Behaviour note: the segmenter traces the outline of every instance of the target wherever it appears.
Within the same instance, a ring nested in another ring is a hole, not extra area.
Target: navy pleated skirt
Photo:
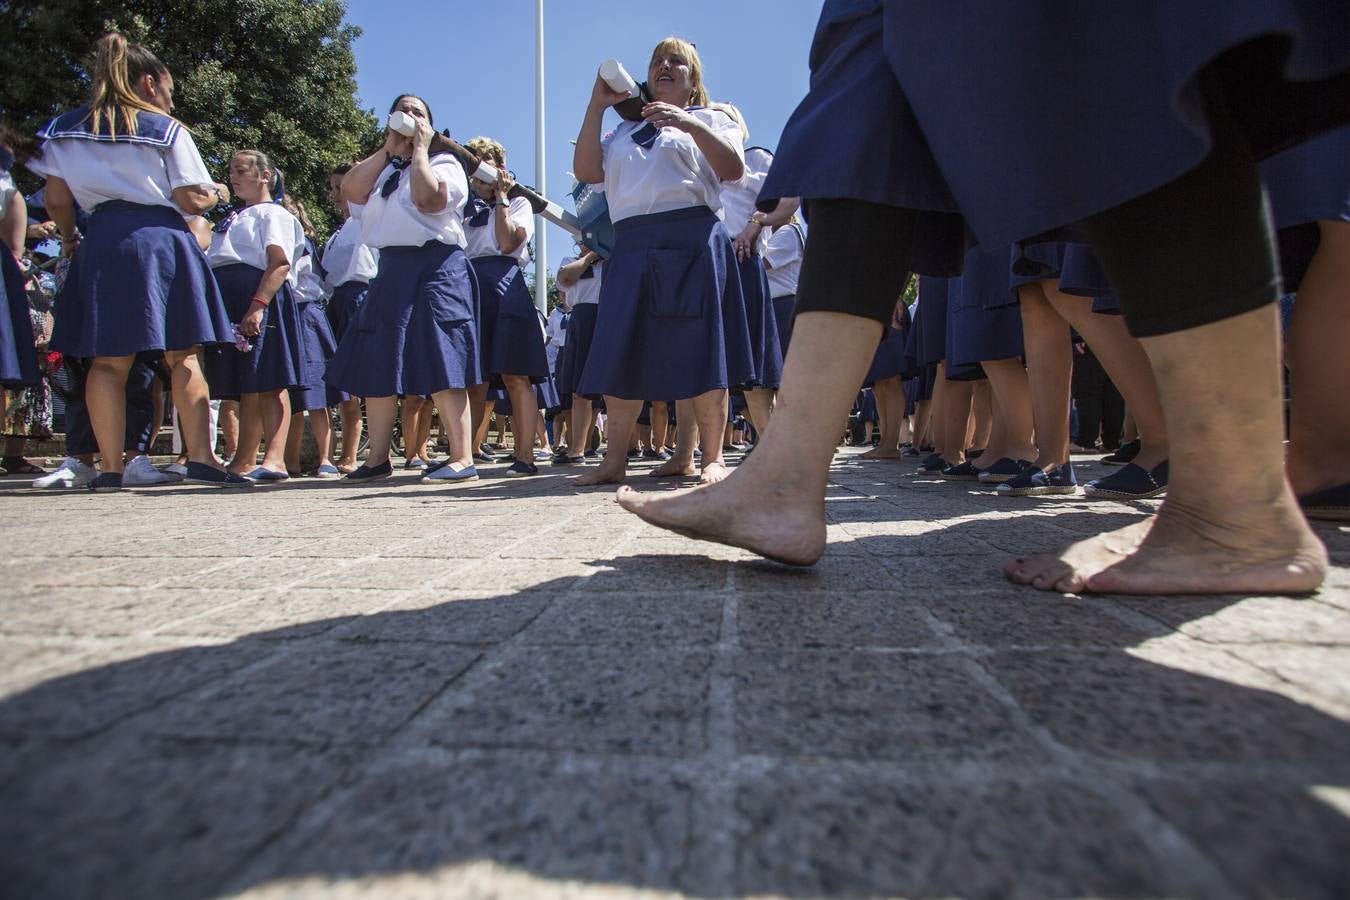
[[[328,301],[326,310],[334,340],[340,342],[348,329],[350,323],[354,321],[369,289],[368,283],[357,281],[348,281],[334,289]]]
[[[916,352],[914,359],[917,367],[937,364],[945,358],[946,352],[947,309],[950,290],[950,278],[924,277],[919,280],[919,300],[914,319],[913,328]]]
[[[577,392],[581,376],[590,355],[597,317],[598,305],[593,303],[575,305],[568,320],[565,342],[560,352],[557,363],[559,392],[568,397]],[[600,399],[598,394],[591,399]]]
[[[592,345],[576,391],[584,395],[607,395],[634,400],[656,398],[687,399],[716,389],[751,383],[755,377],[752,346],[734,251],[724,225],[707,207],[695,207],[625,219],[615,223],[615,245],[606,267]]]
[[[795,293],[778,297],[772,299],[773,309],[778,331],[778,337],[783,356],[785,360],[792,333],[795,303]]]
[[[245,394],[300,388],[304,385],[306,362],[298,305],[289,283],[284,283],[264,312],[260,336],[252,338],[252,350],[240,352],[233,344],[208,347],[204,354],[204,371],[212,398],[234,400]],[[240,322],[248,311],[263,275],[262,269],[240,263],[218,267],[214,270],[231,322]]]
[[[12,254],[4,246],[0,246],[0,289],[3,293],[3,305],[0,309],[0,385],[11,387],[36,384],[40,377],[28,302],[22,273]]]
[[[986,250],[976,248],[967,253],[963,276],[949,280],[947,356],[950,371],[981,362],[1020,357],[1024,352],[1020,310],[1009,287],[1008,251],[1005,247]]]
[[[1283,279],[1286,292],[1296,292],[1321,240],[1319,221],[1350,221],[1350,128],[1343,128],[1280,154],[1263,163],[1262,175],[1267,187],[1278,237]]]
[[[299,314],[301,337],[304,353],[303,386],[291,391],[291,411],[316,410],[334,406],[350,398],[349,394],[326,383],[325,378],[327,367],[337,347],[327,312],[320,302],[300,303]]]
[[[231,321],[212,270],[181,214],[168,207],[136,204],[123,201],[106,201],[95,208],[58,298],[51,348],[74,357],[123,356],[149,350],[185,350],[198,345],[232,342]]]
[[[1222,3],[1180,3],[1169,0],[986,3],[981,0],[829,0],[823,10],[810,52],[811,88],[786,125],[760,197],[851,198],[961,218],[978,241],[989,248],[1052,232],[1174,181],[1206,158],[1214,138],[1203,100],[1222,95],[1227,112],[1260,158],[1343,123],[1350,55],[1344,4],[1322,0],[1232,0]],[[909,254],[920,274],[948,274],[923,267],[959,252],[963,231],[919,227]]]
[[[506,256],[485,256],[469,259],[480,288],[480,312],[478,327],[483,381],[489,381],[494,386],[501,386],[501,374],[527,376],[534,384],[547,380],[549,370],[544,339],[537,313],[526,284],[523,271],[514,258]]]
[[[864,388],[859,394],[855,404],[860,422],[868,422],[877,423],[879,419],[878,410],[874,393],[871,389]]]
[[[419,247],[381,247],[378,273],[332,358],[325,381],[357,398],[412,394],[426,397],[445,389],[469,387],[481,382],[481,366],[476,321],[479,309],[479,287],[462,248],[430,241]]]
[[[744,386],[776,390],[780,386],[784,354],[778,327],[778,321],[771,296],[771,290],[763,263],[759,256],[752,255],[738,263],[742,293],[750,336],[755,375],[753,384]]]
[[[869,387],[879,381],[897,377],[903,373],[905,364],[906,331],[888,327],[874,354],[873,359],[864,381],[864,387]]]

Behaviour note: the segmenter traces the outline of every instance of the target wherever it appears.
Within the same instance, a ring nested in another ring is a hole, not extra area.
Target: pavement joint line
[[[1224,874],[1220,866],[1169,820],[1159,814],[1125,782],[1112,777],[1103,777],[1103,771],[1093,766],[1090,758],[1057,740],[1047,728],[1036,723],[1011,694],[975,657],[967,656],[962,665],[966,672],[1004,708],[1014,723],[1033,738],[1053,762],[1058,764],[1066,777],[1098,796],[1123,818],[1137,839],[1150,850],[1163,868],[1162,874],[1169,889],[1182,896],[1226,898],[1241,895]],[[919,611],[942,641],[960,645],[961,641],[951,626],[924,608]]]

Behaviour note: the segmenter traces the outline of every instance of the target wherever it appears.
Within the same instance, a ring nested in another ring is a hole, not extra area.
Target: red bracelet
[[[252,303],[256,303],[265,308],[270,304],[270,300],[265,300],[255,295],[252,299]]]

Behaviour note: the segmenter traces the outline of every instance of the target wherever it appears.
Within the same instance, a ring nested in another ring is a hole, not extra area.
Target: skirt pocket
[[[643,286],[648,314],[657,318],[697,318],[702,315],[705,290],[704,281],[710,279],[710,262],[706,251],[677,248],[649,248],[647,252]]]

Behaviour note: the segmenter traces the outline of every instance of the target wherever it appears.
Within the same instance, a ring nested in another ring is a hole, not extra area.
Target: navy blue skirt
[[[425,397],[447,389],[467,388],[482,381],[476,321],[479,309],[479,287],[462,248],[431,241],[419,247],[381,247],[378,273],[329,364],[326,382],[356,397],[382,397],[413,394]]]
[[[245,394],[300,388],[304,385],[306,361],[298,307],[290,284],[285,282],[264,311],[260,336],[252,339],[252,350],[240,352],[233,344],[207,348],[204,354],[204,371],[212,398],[236,400]],[[231,321],[240,322],[248,311],[263,276],[263,270],[246,264],[238,263],[219,267],[214,270]]]
[[[907,332],[888,327],[876,350],[870,367],[864,380],[864,387],[871,387],[875,382],[900,376],[904,372],[905,362],[904,356]]]
[[[1268,189],[1275,226],[1277,230],[1283,280],[1286,291],[1296,292],[1322,240],[1318,221],[1350,221],[1350,127],[1342,129],[1284,152],[1266,161],[1262,167],[1262,176]]]
[[[950,280],[946,358],[952,371],[976,363],[1020,357],[1024,353],[1020,307],[1011,301],[1007,248],[996,248],[992,250],[974,249],[967,254],[964,275]]]
[[[1323,0],[1231,0],[1225,3],[1178,3],[1171,0],[987,3],[976,0],[895,0],[829,0],[822,13],[810,52],[811,88],[786,125],[760,197],[851,198],[944,215],[959,213],[976,239],[989,248],[1054,231],[1176,180],[1206,157],[1214,139],[1202,99],[1222,93],[1227,109],[1259,159],[1346,121],[1344,94],[1350,61],[1344,5]],[[963,232],[920,227],[910,252],[916,272],[947,275],[923,267],[959,251]],[[1200,73],[1226,52],[1242,46],[1240,61],[1207,69],[1217,85],[1201,85]]]
[[[328,364],[335,352],[337,347],[327,312],[322,304],[317,302],[300,303],[299,318],[304,355],[303,386],[291,391],[291,411],[318,410],[333,406],[350,399],[350,395],[328,384],[324,380]]]
[[[755,377],[752,345],[742,297],[736,257],[724,225],[707,207],[695,207],[625,219],[615,223],[615,246],[606,267],[592,345],[576,392],[585,395],[606,395],[635,400],[655,398],[686,399],[714,390],[752,383]]]
[[[480,288],[480,313],[478,325],[482,381],[488,381],[494,386],[501,386],[501,374],[527,376],[534,384],[547,380],[549,370],[544,339],[537,313],[526,284],[523,271],[514,258],[506,256],[486,256],[469,259]]]
[[[0,289],[3,293],[4,304],[0,312],[0,385],[11,387],[36,384],[40,377],[30,311],[22,273],[12,254],[0,244]]]
[[[879,423],[879,415],[874,392],[870,389],[865,388],[860,392],[855,404],[860,422]]]
[[[327,314],[334,340],[340,342],[348,329],[350,323],[354,321],[369,289],[368,283],[357,281],[349,281],[335,288],[327,304]]]
[[[750,336],[755,375],[753,383],[744,387],[756,387],[776,390],[780,386],[784,354],[778,329],[778,321],[771,296],[771,290],[762,261],[758,255],[752,255],[738,264],[742,293]]]
[[[778,297],[772,299],[773,309],[778,331],[778,337],[783,356],[785,360],[792,333],[795,303],[795,293]]]
[[[924,277],[919,280],[919,300],[914,319],[913,328],[916,352],[914,359],[916,366],[920,368],[941,362],[946,354],[947,305],[950,292],[950,278]]]
[[[51,348],[74,357],[124,356],[148,350],[184,350],[203,344],[232,343],[231,321],[212,270],[181,214],[167,207],[135,204],[123,201],[106,201],[93,212],[58,299]]]
[[[568,320],[565,342],[558,357],[558,388],[560,393],[568,397],[577,392],[581,374],[584,370],[590,354],[598,313],[598,304],[587,303],[574,306]],[[600,399],[597,394],[590,399]]]

